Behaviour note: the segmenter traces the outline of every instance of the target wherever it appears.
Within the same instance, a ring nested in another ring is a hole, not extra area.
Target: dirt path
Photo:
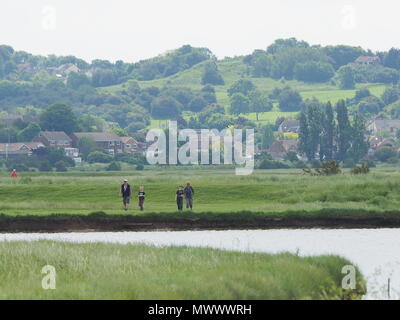
[[[324,218],[280,218],[234,219],[224,219],[212,220],[205,218],[169,218],[157,219],[130,217],[120,217],[100,218],[87,216],[89,217],[72,217],[64,218],[54,217],[33,218],[27,217],[9,218],[0,220],[0,232],[4,233],[27,232],[69,232],[118,231],[154,231],[158,230],[167,231],[204,230],[275,229],[321,228],[335,229],[368,228],[400,228],[400,217],[395,217],[391,218],[387,217],[346,217],[334,218],[330,217]]]

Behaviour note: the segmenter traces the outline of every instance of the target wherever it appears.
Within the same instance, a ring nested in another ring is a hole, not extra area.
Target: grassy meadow
[[[108,214],[125,214],[172,213],[176,212],[175,193],[179,184],[191,181],[195,189],[194,214],[203,213],[216,213],[255,212],[267,215],[285,215],[295,212],[311,215],[322,210],[339,214],[341,210],[348,212],[368,211],[380,214],[397,211],[400,206],[400,172],[394,168],[374,168],[369,175],[353,175],[346,171],[340,175],[327,177],[305,176],[300,169],[276,170],[258,170],[249,176],[236,176],[233,169],[206,169],[189,167],[167,168],[153,170],[121,172],[79,172],[57,173],[20,173],[20,178],[12,179],[6,174],[0,175],[0,213],[13,216],[24,215],[46,215],[55,213],[70,214],[89,214],[95,212],[104,212]],[[133,197],[130,211],[124,213],[119,192],[119,188],[123,178],[128,178],[133,190]],[[144,185],[146,194],[145,211],[142,213],[138,211],[136,196],[139,185]]]
[[[152,246],[91,243],[80,244],[44,241],[34,242],[0,242],[0,299],[231,299],[358,299],[365,290],[364,280],[357,271],[357,290],[344,291],[340,288],[343,275],[341,271],[343,266],[351,263],[345,259],[335,256],[303,257],[286,253],[273,255],[256,253],[245,253],[225,251],[204,248],[172,247],[157,248]],[[45,265],[52,265],[56,271],[56,290],[46,290],[42,289],[42,279],[45,275],[40,272]]]
[[[230,103],[227,90],[234,82],[240,79],[249,79],[255,84],[257,88],[264,92],[271,92],[276,88],[280,88],[288,86],[299,91],[303,99],[310,99],[315,98],[323,102],[331,101],[333,104],[342,99],[353,98],[357,90],[361,88],[368,88],[372,94],[380,97],[383,93],[387,85],[381,84],[357,84],[356,89],[352,90],[342,90],[335,85],[328,83],[306,83],[295,80],[280,80],[269,78],[252,78],[248,76],[247,71],[248,66],[242,62],[242,57],[233,58],[217,61],[218,67],[225,81],[224,85],[215,86],[217,103],[223,106],[227,110]],[[160,88],[165,86],[180,87],[188,87],[194,90],[198,90],[202,89],[201,78],[204,66],[204,62],[196,65],[191,68],[165,78],[146,81],[138,81],[141,88],[154,86]],[[279,117],[293,118],[296,114],[295,112],[280,112],[276,104],[272,111],[260,114],[260,123],[275,123],[275,120]],[[99,88],[100,92],[111,94],[117,94],[124,90],[125,83],[122,84]],[[256,120],[254,112],[248,114],[242,115],[252,120]],[[150,127],[154,128],[159,127],[160,121],[152,121]]]

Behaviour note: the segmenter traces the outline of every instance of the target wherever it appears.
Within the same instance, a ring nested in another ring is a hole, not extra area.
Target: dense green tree
[[[156,98],[152,101],[151,108],[151,114],[154,119],[163,120],[170,120],[176,118],[180,114],[182,107],[182,106],[177,100],[172,97],[166,96],[161,96]]]
[[[206,64],[205,64],[202,76],[201,83],[204,85],[208,84],[215,85],[224,85],[224,80],[218,69],[218,68],[215,62],[210,62]]]
[[[335,153],[334,144],[335,132],[336,128],[335,127],[334,112],[332,106],[330,102],[327,102],[325,109],[325,114],[323,118],[323,122],[321,142],[322,157],[324,161],[328,160],[332,160],[334,157],[334,151]]]
[[[323,49],[327,56],[333,60],[333,65],[336,70],[342,66],[346,65],[351,62],[353,62],[359,57],[368,54],[360,47],[356,47],[344,45],[337,45],[335,46],[327,46],[323,48]]]
[[[250,80],[245,79],[241,79],[233,83],[233,84],[227,91],[228,95],[231,96],[236,93],[240,93],[244,95],[244,96],[248,96],[250,92],[255,90],[256,88],[252,81]]]
[[[391,158],[397,157],[398,155],[396,151],[389,147],[382,147],[375,151],[374,156],[376,159],[382,162],[386,162]]]
[[[229,112],[234,115],[238,115],[242,113],[248,113],[249,111],[250,99],[246,96],[241,93],[234,93],[230,98],[230,103]]]
[[[40,118],[40,126],[43,130],[54,131],[63,131],[69,134],[73,132],[78,126],[77,119],[71,107],[65,104],[58,103],[51,105],[45,109]]]
[[[388,105],[393,103],[400,99],[400,87],[398,86],[393,86],[389,88],[386,88],[383,94],[382,95],[382,100],[384,101],[385,105]]]
[[[89,78],[84,74],[82,73],[72,72],[68,75],[67,82],[67,86],[73,89],[77,89],[85,85],[91,85],[91,82]]]
[[[308,61],[308,62],[296,64],[294,70],[294,75],[296,79],[301,81],[308,82],[325,82],[332,78],[335,72],[331,64],[327,63],[312,61]]]
[[[349,155],[356,163],[366,155],[367,155],[369,148],[369,144],[365,136],[366,127],[365,122],[362,117],[357,113],[354,117],[351,130],[352,132],[351,146],[349,151]]]
[[[381,111],[384,106],[384,104],[380,99],[376,97],[371,95],[361,100],[358,106],[358,111],[361,113],[373,114],[377,114]]]
[[[342,161],[346,159],[347,153],[351,145],[352,134],[353,134],[348,115],[348,111],[344,101],[340,100],[336,105],[337,119],[337,149],[338,147],[336,158],[337,160]]]
[[[88,155],[93,152],[99,150],[99,148],[96,143],[92,138],[88,137],[83,137],[79,139],[78,144],[78,148],[81,155],[84,160],[87,160]]]
[[[310,135],[307,116],[306,111],[302,111],[300,114],[299,120],[300,124],[299,135],[299,145],[298,147],[299,153],[307,157],[308,161],[310,161],[314,160],[314,155],[310,142]]]
[[[400,70],[400,49],[395,48],[391,48],[384,57],[384,58],[383,62],[385,67],[391,68],[395,69]]]
[[[33,141],[31,140],[36,137],[41,130],[40,126],[36,123],[29,123],[24,129],[19,132],[17,137],[18,141],[25,142]]]
[[[194,112],[199,112],[203,110],[208,104],[208,102],[201,96],[196,96],[190,101],[189,106],[189,110],[193,111]]]
[[[248,94],[249,98],[249,111],[252,112],[256,113],[256,119],[258,122],[259,118],[259,113],[263,112],[267,112],[271,110],[273,106],[272,103],[266,94],[262,94],[259,90],[254,90]]]
[[[109,154],[107,154],[101,151],[94,151],[90,153],[89,153],[87,157],[87,161],[90,163],[109,163],[113,160],[113,156]]]
[[[355,87],[355,76],[352,67],[348,66],[343,66],[338,70],[337,74],[339,82],[339,85],[341,89],[354,89]]]
[[[302,99],[299,93],[289,87],[285,87],[284,89],[280,91],[278,98],[279,106],[280,110],[284,112],[296,111],[300,111],[303,105]]]
[[[261,143],[261,149],[265,150],[269,148],[273,143],[275,140],[273,129],[273,126],[269,125],[263,125],[260,127]]]

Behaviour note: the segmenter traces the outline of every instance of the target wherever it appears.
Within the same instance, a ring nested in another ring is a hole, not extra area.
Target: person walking
[[[183,210],[183,201],[184,193],[183,186],[179,186],[177,191],[176,192],[176,201],[179,212]]]
[[[187,182],[186,186],[184,190],[186,202],[186,208],[192,210],[193,208],[193,203],[194,191],[193,187],[192,187],[190,182]]]
[[[144,186],[140,186],[139,188],[138,197],[139,203],[138,203],[140,210],[141,211],[145,210],[144,209],[145,193],[144,190]]]
[[[10,178],[17,178],[18,176],[16,170],[17,169],[13,169],[10,176],[12,177]]]
[[[122,196],[124,209],[125,211],[128,210],[130,200],[131,196],[131,188],[129,184],[127,179],[125,179],[120,189],[120,195]]]

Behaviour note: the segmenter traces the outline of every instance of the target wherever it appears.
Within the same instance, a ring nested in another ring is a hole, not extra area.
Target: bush
[[[353,160],[355,159],[350,158],[346,158],[343,162],[343,167],[346,168],[353,168],[356,164],[357,163]]]
[[[50,163],[48,162],[50,161],[44,160],[46,161],[42,161],[39,165],[39,171],[44,172],[48,172],[52,171],[52,167]]]
[[[67,167],[66,163],[62,160],[55,162],[55,167],[57,172],[66,172],[68,170]]]
[[[110,163],[106,168],[107,171],[121,171],[121,165],[117,162],[114,161]]]
[[[341,173],[340,166],[338,162],[334,160],[323,162],[322,162],[319,168],[315,168],[314,170],[309,168],[304,168],[303,171],[304,173],[309,174],[315,176],[329,176],[339,174]]]
[[[268,160],[269,159],[264,159],[258,164],[257,169],[286,169],[290,168],[290,166],[280,161]]]
[[[363,163],[361,166],[357,166],[353,168],[352,167],[351,173],[354,174],[368,174],[370,170],[369,166],[367,164]]]
[[[109,163],[113,160],[113,156],[100,151],[95,151],[88,154],[87,161],[90,163],[97,163],[95,162],[102,163]]]
[[[138,164],[135,169],[138,171],[143,171],[144,169],[144,165],[142,164]]]
[[[397,157],[397,152],[391,148],[389,147],[383,147],[375,151],[374,155],[376,159],[382,162],[387,162],[390,158]]]

